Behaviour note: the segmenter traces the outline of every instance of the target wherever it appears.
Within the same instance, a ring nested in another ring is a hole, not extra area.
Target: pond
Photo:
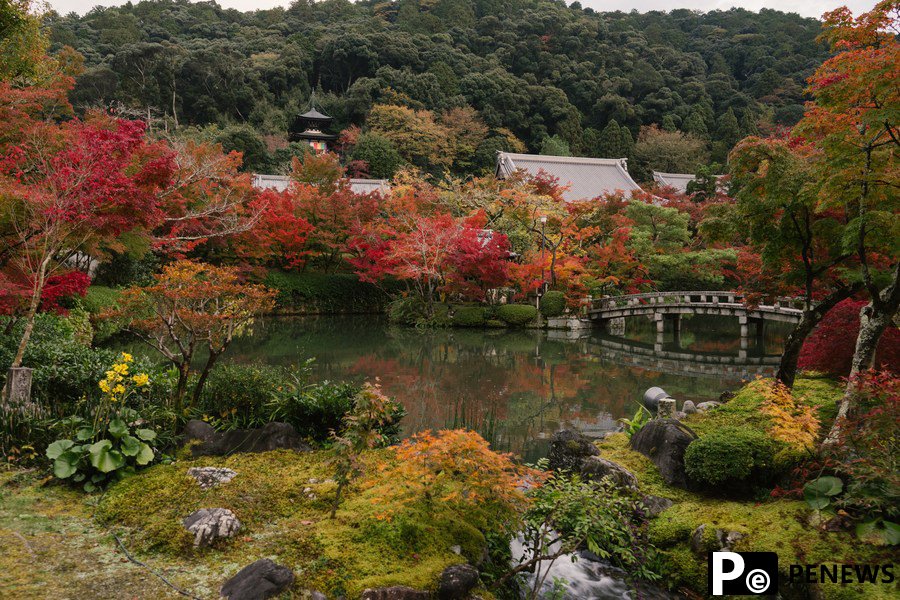
[[[379,315],[267,318],[256,323],[252,336],[235,341],[223,360],[295,365],[313,357],[313,380],[379,380],[385,392],[403,402],[409,413],[402,425],[406,434],[426,429],[466,427],[479,431],[497,450],[514,452],[530,462],[546,454],[549,437],[560,428],[575,428],[594,436],[616,428],[618,418],[632,415],[645,389],[657,385],[679,400],[703,401],[717,398],[723,391],[738,388],[743,380],[772,372],[789,326],[767,322],[762,337],[752,337],[742,353],[737,319],[711,316],[685,318],[679,340],[667,331],[660,345],[652,323],[642,318],[628,319],[624,337],[613,338],[598,331],[572,332],[561,331],[456,329],[422,330],[395,326]]]

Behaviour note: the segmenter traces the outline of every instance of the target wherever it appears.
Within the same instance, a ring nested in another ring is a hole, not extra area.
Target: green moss
[[[608,436],[597,444],[602,456],[623,465],[637,476],[641,492],[671,499],[677,503],[650,522],[649,535],[651,542],[662,550],[666,578],[675,588],[683,586],[702,594],[706,591],[706,557],[696,555],[690,548],[690,537],[700,525],[706,525],[703,542],[708,547],[713,547],[716,529],[739,532],[745,535],[734,546],[735,551],[777,552],[781,566],[792,564],[849,563],[887,564],[895,561],[895,550],[863,544],[848,532],[825,532],[814,522],[807,503],[797,500],[725,501],[667,486],[651,460],[629,449],[627,437],[621,433]],[[701,436],[737,425],[768,431],[769,419],[759,411],[766,381],[756,381],[747,385],[730,401],[716,410],[689,416],[685,421]],[[834,417],[834,407],[841,394],[839,383],[827,379],[805,378],[796,381],[795,396],[816,409],[825,429]],[[827,583],[817,585],[823,598],[834,600],[895,597],[896,588],[890,585],[843,586]]]
[[[155,466],[110,488],[97,509],[103,524],[126,530],[129,544],[139,550],[166,557],[222,565],[233,561],[242,564],[266,555],[295,570],[299,588],[318,589],[330,594],[356,597],[364,588],[388,585],[403,585],[425,589],[433,588],[442,570],[452,563],[479,559],[486,543],[483,534],[462,516],[437,503],[429,510],[414,503],[387,516],[381,497],[399,482],[383,480],[378,464],[390,459],[387,451],[376,451],[365,456],[364,477],[349,490],[334,520],[329,518],[330,501],[336,486],[330,481],[325,452],[297,454],[286,450],[257,454],[240,454],[225,458],[208,458]],[[223,507],[234,511],[244,526],[239,536],[213,549],[195,550],[180,520],[201,507]],[[203,491],[185,474],[191,466],[226,466],[239,474],[227,484]],[[455,546],[462,548],[462,557],[450,549]]]
[[[772,382],[766,379],[759,379],[748,384],[736,393],[734,397],[722,406],[711,411],[689,415],[683,421],[699,435],[734,425],[745,425],[765,431],[770,430],[771,418],[759,410],[765,399],[765,391]],[[828,429],[836,414],[837,403],[842,396],[843,388],[839,382],[824,378],[798,378],[795,383],[793,390],[794,397],[814,408],[821,423],[823,432]]]

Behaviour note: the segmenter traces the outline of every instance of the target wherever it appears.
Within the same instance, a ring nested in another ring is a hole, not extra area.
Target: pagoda
[[[310,102],[310,110],[296,118],[290,136],[291,141],[301,141],[307,143],[316,154],[327,152],[329,143],[338,137],[326,132],[333,118],[318,111],[315,107],[315,96],[313,92]]]

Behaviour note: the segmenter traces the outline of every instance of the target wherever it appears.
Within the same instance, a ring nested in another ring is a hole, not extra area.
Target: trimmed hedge
[[[744,426],[723,428],[709,433],[690,443],[685,452],[685,469],[689,479],[704,486],[721,490],[743,492],[755,486],[766,484],[772,480],[775,474],[775,456],[777,448],[777,442],[757,429]]]
[[[537,308],[531,305],[519,304],[507,304],[499,307],[496,312],[497,318],[511,326],[523,326],[528,324],[535,320],[538,314]]]
[[[294,273],[270,271],[262,283],[278,292],[276,299],[279,309],[286,312],[306,314],[325,313],[383,313],[390,300],[390,293],[397,284],[389,284],[384,288],[360,281],[356,275],[344,273],[332,274],[310,273]]]
[[[81,304],[86,311],[92,314],[98,314],[110,309],[114,308],[121,294],[120,290],[106,286],[96,285],[91,285],[87,290],[86,295],[80,300]]]
[[[545,317],[556,317],[562,315],[566,308],[566,302],[564,293],[560,291],[552,290],[545,293],[541,299],[541,305],[540,312]]]
[[[464,327],[482,327],[485,323],[485,309],[480,306],[460,306],[454,308],[454,312],[450,322],[455,326]]]

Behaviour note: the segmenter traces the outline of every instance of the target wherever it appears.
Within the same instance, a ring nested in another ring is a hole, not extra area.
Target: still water
[[[405,434],[427,429],[468,427],[479,431],[497,450],[514,452],[530,462],[546,454],[549,437],[560,428],[576,428],[594,436],[616,428],[618,418],[633,414],[645,389],[657,385],[679,400],[703,401],[717,398],[723,391],[738,388],[743,380],[774,371],[771,364],[779,352],[788,328],[781,324],[767,322],[762,336],[746,340],[742,353],[737,319],[711,316],[685,318],[679,340],[669,331],[659,341],[652,323],[642,318],[628,319],[624,337],[613,338],[594,330],[580,333],[531,330],[421,330],[394,326],[379,316],[331,316],[295,318],[270,318],[257,322],[252,336],[235,341],[224,358],[229,361],[295,365],[313,357],[313,380],[379,380],[385,392],[403,403],[409,412],[403,424]]]

